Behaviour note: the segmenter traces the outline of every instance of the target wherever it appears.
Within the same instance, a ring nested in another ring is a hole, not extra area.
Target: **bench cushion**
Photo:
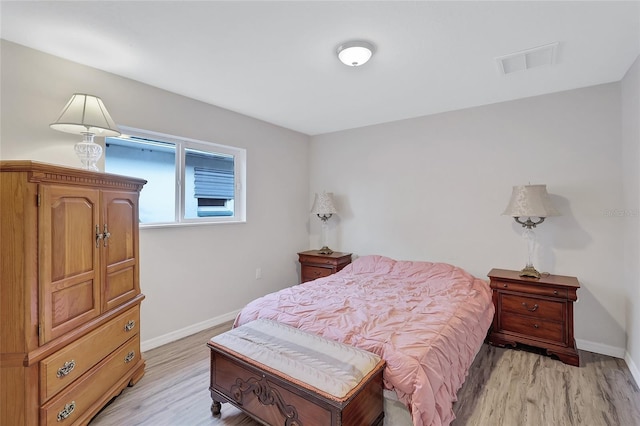
[[[300,386],[309,388],[329,399],[343,401],[349,398],[361,382],[375,372],[380,370],[384,362],[375,354],[312,334],[308,333],[287,325],[270,320],[258,319],[212,338],[210,345],[228,352],[233,352],[235,356]]]

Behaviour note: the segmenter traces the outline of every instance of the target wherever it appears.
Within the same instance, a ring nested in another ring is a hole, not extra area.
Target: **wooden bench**
[[[208,343],[211,350],[210,392],[213,401],[211,409],[214,415],[220,415],[221,403],[229,402],[259,422],[273,426],[315,426],[338,425],[347,426],[382,425],[384,415],[382,373],[385,363],[377,355],[269,320],[256,320],[212,338]]]

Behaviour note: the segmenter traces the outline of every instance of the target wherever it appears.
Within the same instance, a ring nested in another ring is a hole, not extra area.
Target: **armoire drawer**
[[[41,408],[40,424],[46,426],[66,426],[84,424],[88,422],[87,414],[91,407],[107,394],[110,388],[116,384],[119,380],[141,360],[139,335],[136,335],[72,384]]]
[[[140,318],[139,305],[119,315],[100,328],[86,335],[40,362],[40,387],[41,391],[40,400],[41,404],[47,401],[83,374],[132,337],[138,334]]]

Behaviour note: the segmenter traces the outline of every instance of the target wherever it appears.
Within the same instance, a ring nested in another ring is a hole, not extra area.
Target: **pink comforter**
[[[380,256],[365,256],[359,258],[339,272],[331,276],[284,289],[255,300],[247,305],[238,315],[235,325],[241,325],[258,318],[268,318],[376,353],[386,361],[384,384],[387,389],[394,389],[399,399],[409,407],[415,426],[432,426],[448,425],[455,417],[452,408],[457,392],[465,380],[468,370],[484,339],[492,319],[494,310],[488,284],[457,267],[441,263],[398,261]]]

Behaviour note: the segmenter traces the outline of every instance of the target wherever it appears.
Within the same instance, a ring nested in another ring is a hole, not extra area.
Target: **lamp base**
[[[82,164],[82,168],[86,170],[99,171],[99,169],[96,164],[102,155],[103,150],[102,147],[94,142],[94,135],[90,133],[83,133],[83,141],[77,143],[74,147],[76,153]]]
[[[317,252],[320,254],[332,254],[334,251],[326,246],[324,246]]]
[[[519,276],[523,277],[527,277],[539,279],[542,275],[532,266],[534,265],[527,265],[526,267],[521,270]]]

